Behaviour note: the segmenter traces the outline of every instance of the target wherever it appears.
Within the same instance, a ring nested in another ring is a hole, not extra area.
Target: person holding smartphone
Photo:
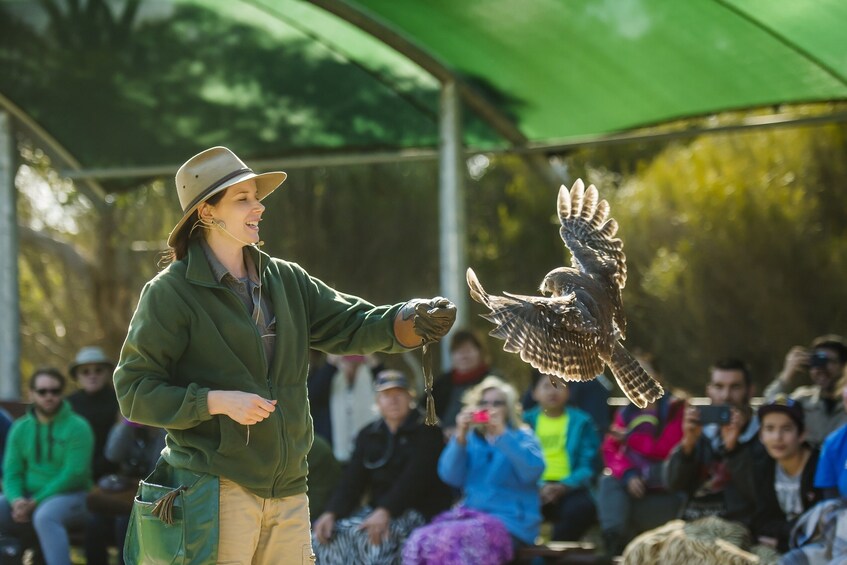
[[[513,386],[494,376],[488,376],[463,396],[463,407],[456,417],[456,430],[439,458],[438,475],[446,484],[462,491],[462,501],[452,509],[435,517],[431,523],[413,531],[403,550],[403,565],[501,565],[512,561],[515,551],[522,546],[533,544],[539,532],[542,519],[540,508],[538,482],[546,468],[539,440],[521,419],[521,410],[517,392]]]
[[[767,401],[772,401],[778,394],[788,394],[802,406],[805,415],[806,429],[806,440],[811,446],[820,447],[827,435],[847,423],[847,413],[841,401],[838,384],[844,373],[845,363],[847,363],[847,345],[841,336],[832,334],[816,337],[810,347],[795,346],[790,349],[786,356],[783,368],[778,376],[764,389],[764,395]],[[800,384],[806,381],[812,384]]]
[[[681,441],[671,454],[666,464],[666,470],[669,490],[686,494],[687,500],[683,513],[683,519],[692,520],[707,516],[717,516],[749,525],[755,510],[754,479],[751,472],[751,450],[762,451],[762,446],[758,439],[759,422],[750,405],[753,389],[750,372],[745,363],[735,359],[720,360],[712,366],[706,392],[713,405],[729,407],[729,421],[723,424],[714,423],[704,424],[699,406],[688,406],[683,416]]]

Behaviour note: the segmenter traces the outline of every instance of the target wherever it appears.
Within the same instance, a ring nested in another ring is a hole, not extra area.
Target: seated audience
[[[456,429],[438,462],[438,474],[448,484],[462,491],[462,500],[457,507],[435,518],[432,523],[413,532],[403,551],[403,564],[408,565],[495,565],[511,562],[516,548],[534,543],[541,523],[538,482],[544,470],[544,461],[538,439],[521,420],[518,396],[514,388],[497,377],[489,376],[465,395],[463,408],[456,417]]]
[[[439,480],[436,472],[437,462],[443,446],[443,433],[439,426],[425,426],[423,414],[415,408],[411,385],[406,376],[398,371],[387,370],[381,372],[376,378],[377,406],[381,417],[361,430],[356,440],[354,452],[325,511],[315,522],[313,528],[314,548],[318,563],[399,564],[402,545],[411,531],[450,505],[450,490]],[[361,506],[362,497],[366,497],[365,505]]]
[[[87,420],[93,431],[95,440],[92,466],[93,478],[96,480],[103,476],[116,471],[118,467],[106,458],[104,453],[107,437],[112,427],[120,418],[117,397],[112,384],[112,376],[115,366],[114,362],[108,358],[100,347],[81,347],[69,369],[69,373],[80,389],[69,395],[67,399],[74,411]]]
[[[605,471],[600,480],[597,497],[600,523],[607,552],[611,555],[620,555],[626,545],[635,535],[658,526],[678,516],[684,497],[677,493],[669,492],[663,471],[664,461],[681,440],[685,401],[667,393],[643,409],[630,404],[617,412],[613,423],[602,444]]]
[[[778,394],[788,394],[800,402],[804,410],[806,426],[806,441],[819,448],[827,435],[847,423],[847,411],[840,401],[837,385],[843,374],[847,356],[847,346],[841,336],[829,334],[816,338],[808,349],[801,346],[795,346],[788,352],[783,369],[775,380],[767,386],[764,392],[765,399],[772,400]],[[811,385],[797,387],[798,382],[806,375],[811,379]]]
[[[9,433],[4,459],[3,494],[0,498],[0,534],[21,540],[26,546],[31,538],[33,529],[44,560],[50,565],[70,565],[68,528],[84,527],[86,520],[86,494],[92,484],[91,466],[94,438],[91,428],[83,418],[73,412],[69,404],[62,399],[66,379],[56,368],[37,369],[28,380],[33,405],[27,414],[15,421]]]
[[[822,492],[813,486],[818,457],[817,451],[804,442],[805,431],[803,409],[798,401],[779,394],[774,400],[761,406],[758,411],[760,426],[760,439],[767,452],[754,461],[756,508],[753,524],[754,534],[759,542],[775,548],[781,552],[787,552],[790,532],[800,515],[822,499]]]
[[[740,522],[749,527],[755,510],[755,502],[750,453],[764,449],[758,440],[759,422],[750,405],[753,389],[752,379],[746,364],[738,360],[729,359],[717,362],[712,367],[706,392],[713,405],[729,406],[731,411],[730,422],[723,424],[712,423],[702,425],[699,407],[690,406],[685,409],[682,427],[682,439],[665,464],[669,489],[687,496],[683,519],[692,520],[706,516],[716,516]]]
[[[133,501],[139,480],[148,476],[153,470],[165,445],[165,430],[138,424],[123,419],[114,424],[108,436],[104,451],[106,459],[118,466],[118,473],[102,476],[88,496],[87,503],[90,515],[86,531],[86,565],[107,565],[110,541],[117,549],[117,565],[123,565],[123,548]]]
[[[433,387],[433,396],[437,415],[448,436],[452,434],[453,428],[457,415],[462,407],[462,400],[465,392],[478,384],[491,372],[486,357],[486,353],[482,343],[474,333],[468,330],[457,330],[452,335],[449,346],[451,366],[450,370],[436,378]]]
[[[577,541],[596,521],[596,510],[594,500],[589,490],[596,475],[595,462],[599,448],[599,437],[591,417],[580,409],[569,406],[569,385],[558,383],[554,385],[547,375],[541,375],[535,385],[533,396],[538,405],[525,414],[524,419],[533,429],[540,442],[546,466],[541,478],[540,493],[543,517],[553,524],[552,541]]]

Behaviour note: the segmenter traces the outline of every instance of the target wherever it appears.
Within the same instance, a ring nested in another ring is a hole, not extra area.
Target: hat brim
[[[381,392],[392,389],[400,389],[409,392],[410,389],[406,386],[399,384],[392,384],[388,385],[383,385],[374,388],[375,392]]]
[[[277,171],[257,174],[249,170],[243,174],[233,178],[212,190],[199,201],[183,213],[182,217],[169,234],[167,241],[168,246],[173,247],[181,230],[193,212],[204,202],[215,195],[238,183],[251,179],[256,179],[258,200],[262,200],[282,185],[288,176],[285,172]]]
[[[110,367],[113,373],[117,365],[113,361],[109,360],[93,360],[79,363],[74,363],[69,366],[68,373],[73,379],[77,379],[76,372],[80,366],[87,365],[105,365]]]

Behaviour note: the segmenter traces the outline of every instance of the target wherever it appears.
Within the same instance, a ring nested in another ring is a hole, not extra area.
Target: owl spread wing
[[[503,296],[496,296],[486,293],[472,269],[467,270],[467,280],[472,298],[490,309],[490,313],[482,315],[497,326],[489,334],[505,341],[504,350],[519,354],[522,359],[543,373],[555,375],[566,381],[591,380],[603,371],[605,363],[599,358],[596,352],[600,329],[597,322],[577,300],[574,293],[552,298],[515,295],[507,293]]]
[[[609,217],[610,207],[606,200],[598,200],[599,196],[596,188],[592,185],[585,189],[582,180],[578,178],[570,191],[563,185],[560,189],[558,199],[558,213],[561,224],[560,233],[562,239],[572,256],[572,266],[584,273],[600,277],[611,285],[607,292],[612,299],[614,320],[621,334],[625,334],[625,317],[623,311],[621,293],[626,281],[626,265],[622,241],[615,237],[618,227],[617,221]]]

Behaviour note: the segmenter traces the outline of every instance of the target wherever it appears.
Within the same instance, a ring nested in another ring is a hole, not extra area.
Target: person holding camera
[[[764,389],[764,395],[767,401],[772,401],[778,394],[788,394],[800,403],[805,414],[806,432],[806,441],[816,447],[820,447],[827,435],[847,423],[847,413],[839,397],[838,385],[847,362],[847,345],[841,336],[832,334],[816,337],[809,348],[798,346],[792,347],[787,354],[782,372]],[[807,374],[812,384],[796,386]]]
[[[447,484],[462,491],[462,500],[456,507],[438,516],[428,525],[413,531],[403,550],[403,565],[497,565],[511,562],[518,547],[532,544],[539,533],[541,518],[538,483],[545,468],[545,464],[539,440],[522,421],[518,394],[514,387],[495,376],[488,376],[463,396],[463,407],[456,417],[456,431],[449,441],[438,462],[438,475]]]
[[[687,500],[683,513],[683,519],[692,520],[708,516],[716,516],[749,525],[755,511],[755,498],[751,468],[753,452],[760,452],[764,449],[758,439],[759,422],[750,405],[753,389],[751,374],[745,363],[735,359],[717,361],[711,368],[710,381],[705,389],[714,407],[687,406],[683,416],[682,438],[666,463],[666,473],[669,490],[686,495]]]

